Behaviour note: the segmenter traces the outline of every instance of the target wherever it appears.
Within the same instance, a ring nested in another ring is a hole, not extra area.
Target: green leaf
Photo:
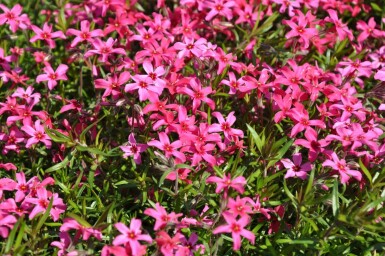
[[[80,224],[85,227],[88,228],[92,227],[92,225],[88,223],[88,222],[78,215],[74,213],[67,213],[66,216],[67,217],[71,218],[75,220]]]
[[[359,160],[359,164],[361,168],[362,172],[363,171],[367,178],[370,184],[371,187],[372,185],[372,180],[373,180],[372,176],[369,171],[366,167],[362,162],[361,157]]]
[[[101,216],[98,219],[94,225],[94,228],[96,228],[103,223],[106,219],[108,215],[109,214],[110,214],[114,206],[114,202],[110,204],[105,208],[105,209]]]
[[[334,182],[332,194],[332,208],[333,216],[337,216],[339,209],[339,199],[338,186],[338,182],[336,178],[334,181]]]
[[[174,170],[170,169],[166,171],[165,171],[159,180],[159,184],[158,185],[159,187],[163,185],[165,178]]]
[[[69,155],[63,159],[63,161],[45,170],[45,173],[48,173],[56,171],[61,169],[65,167],[66,167],[70,160],[69,161],[69,157],[71,157],[71,155]]]
[[[67,136],[53,129],[48,129],[50,128],[45,127],[45,131],[48,136],[55,142],[60,143],[70,143],[71,141],[71,139]]]
[[[36,226],[33,228],[32,233],[32,237],[35,238],[37,234],[43,225],[46,221],[50,214],[51,208],[52,210],[53,200],[54,200],[53,196],[52,196],[49,204],[46,210],[42,216],[40,218]]]
[[[381,8],[375,3],[374,2],[370,3],[370,4],[373,9],[374,10],[380,12],[382,12],[382,8]]]
[[[104,116],[100,118],[96,121],[84,129],[83,131],[79,136],[79,138],[80,142],[85,143],[85,134],[94,126],[106,117],[108,115],[104,115]]]
[[[256,145],[260,153],[262,153],[262,149],[264,145],[263,142],[260,137],[257,133],[254,128],[253,128],[248,124],[246,124],[248,129],[250,132],[254,142],[255,142]]]
[[[9,253],[12,248],[13,243],[16,235],[16,233],[20,224],[23,220],[23,218],[20,218],[14,225],[7,239],[7,242],[5,248],[5,253]]]

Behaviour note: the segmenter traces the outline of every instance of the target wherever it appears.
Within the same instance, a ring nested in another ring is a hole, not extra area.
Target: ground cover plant
[[[382,1],[342,0],[97,0],[2,0],[0,4],[0,195],[0,249],[2,255],[320,255],[375,255],[384,253],[385,149],[385,11]]]

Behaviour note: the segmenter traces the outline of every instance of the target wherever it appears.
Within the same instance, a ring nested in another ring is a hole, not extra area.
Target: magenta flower
[[[174,44],[174,49],[179,50],[178,54],[178,58],[188,57],[186,58],[188,58],[192,56],[201,57],[203,53],[207,48],[206,43],[207,45],[207,40],[203,38],[199,38],[196,42],[193,38],[189,38],[185,37],[184,39],[184,43],[180,42],[178,42]]]
[[[17,183],[13,180],[9,178],[1,178],[0,181],[0,199],[2,199],[4,190],[5,191],[12,191],[16,189],[17,185]]]
[[[212,116],[216,117],[219,122],[219,124],[212,124],[209,129],[209,132],[224,132],[225,138],[229,140],[230,141],[232,141],[233,136],[237,136],[241,138],[243,138],[244,135],[242,130],[238,129],[231,128],[231,126],[235,123],[236,119],[234,115],[235,111],[233,111],[228,114],[226,121],[220,112],[214,112],[213,111]]]
[[[0,8],[5,12],[1,14],[0,15],[0,25],[2,25],[6,23],[9,24],[11,30],[14,34],[16,32],[18,28],[25,29],[30,25],[30,21],[27,15],[25,14],[20,15],[22,11],[22,8],[20,4],[15,4],[17,5],[13,6],[11,10],[6,7],[5,5],[1,4],[0,3]]]
[[[137,219],[133,218],[135,219],[132,219],[130,224],[130,228],[129,228],[125,225],[122,223],[117,223],[114,225],[122,234],[117,236],[113,241],[113,245],[115,246],[127,243],[129,243],[132,251],[132,255],[138,255],[138,254],[141,250],[141,246],[139,242],[140,241],[145,241],[149,243],[152,243],[152,238],[148,235],[142,234],[141,227],[141,220]]]
[[[52,32],[52,25],[48,25],[48,23],[44,23],[43,28],[43,30],[38,27],[34,25],[31,25],[32,30],[34,31],[36,35],[31,38],[30,41],[32,43],[37,41],[38,40],[44,40],[48,44],[51,49],[56,47],[55,42],[52,38],[57,38],[66,39],[66,36],[60,31]]]
[[[159,149],[164,151],[166,157],[170,157],[173,156],[177,158],[182,162],[186,161],[185,155],[177,150],[179,148],[183,146],[182,141],[178,140],[177,140],[172,143],[170,143],[170,141],[166,133],[165,132],[161,132],[160,134],[159,132],[159,137],[160,141],[156,140],[153,140],[147,143],[149,146],[153,146],[158,148]]]
[[[250,217],[247,215],[242,216],[239,220],[236,220],[235,216],[228,212],[223,212],[223,214],[222,215],[227,223],[227,225],[220,226],[213,230],[213,234],[224,233],[231,233],[233,241],[233,249],[235,250],[239,250],[241,246],[241,236],[246,237],[244,238],[248,239],[253,245],[255,240],[255,235],[250,231],[245,229],[245,225],[246,227],[248,225],[250,221]]]
[[[306,17],[302,12],[298,11],[297,13],[298,15],[294,17],[290,20],[286,20],[284,21],[292,30],[284,36],[288,39],[289,39],[293,37],[300,37],[300,42],[303,43],[304,48],[308,48],[309,47],[309,43],[312,37],[317,36],[318,32],[316,28],[307,28],[308,24],[308,15],[311,12],[307,12]],[[298,20],[295,24],[294,20]]]
[[[68,69],[68,66],[64,64],[60,64],[56,70],[57,71],[54,71],[49,63],[47,63],[43,70],[45,74],[38,75],[35,82],[39,83],[43,81],[48,81],[48,87],[51,91],[57,84],[57,81],[62,80],[68,80],[66,73]]]
[[[152,79],[145,75],[135,75],[131,78],[136,82],[126,84],[125,88],[125,92],[133,91],[134,90],[138,90],[139,97],[139,101],[144,101],[150,98],[154,98],[162,93],[164,87],[160,87],[152,85],[153,83]]]
[[[210,87],[206,87],[202,88],[202,86],[198,79],[191,78],[189,84],[191,88],[191,89],[187,87],[180,88],[178,92],[186,94],[190,96],[193,100],[193,110],[194,114],[196,111],[200,106],[202,101],[208,104],[208,105],[213,111],[215,108],[215,102],[211,99],[207,97],[209,94],[213,93],[212,88]]]
[[[374,19],[374,17],[371,17],[368,22],[368,24],[361,20],[360,19],[357,23],[357,29],[362,31],[360,35],[358,36],[357,40],[358,42],[362,42],[369,38],[370,37],[378,38],[383,37],[385,36],[385,32],[380,30],[376,29],[376,23]]]
[[[35,121],[34,129],[32,126],[28,125],[24,125],[21,129],[29,135],[31,136],[28,140],[26,144],[26,148],[30,148],[33,145],[39,143],[37,142],[42,142],[47,146],[45,147],[50,148],[52,144],[51,141],[50,137],[45,133],[44,127],[40,124],[40,120]]]
[[[131,133],[128,138],[129,141],[128,142],[129,145],[125,146],[120,146],[120,147],[124,152],[124,153],[123,157],[126,158],[129,156],[133,156],[136,164],[141,164],[141,157],[140,153],[144,152],[147,148],[148,146],[144,144],[137,144],[133,133]]]
[[[317,132],[313,129],[307,129],[304,134],[306,139],[298,139],[294,141],[294,145],[299,145],[309,149],[309,161],[314,162],[316,159],[319,153],[325,152],[324,146],[325,147],[331,142],[329,142],[325,139],[321,139],[320,141],[317,137]]]
[[[108,38],[106,42],[101,41],[98,37],[92,43],[92,44],[94,48],[95,49],[87,51],[83,56],[87,58],[94,55],[100,55],[99,61],[102,62],[106,62],[108,61],[108,57],[112,54],[120,54],[125,56],[126,55],[126,51],[122,48],[113,48],[113,46],[116,42],[117,40],[110,37],[111,38]]]
[[[148,208],[144,211],[144,215],[145,214],[152,217],[156,219],[155,225],[154,226],[154,230],[156,231],[160,229],[163,229],[168,223],[172,223],[176,224],[179,223],[178,218],[182,216],[184,214],[177,214],[173,212],[169,214],[166,211],[164,207],[163,207],[158,203],[156,203],[155,208],[156,209]]]
[[[17,220],[14,216],[0,210],[0,236],[4,238],[7,238],[9,234],[9,229],[12,229]]]
[[[326,11],[328,12],[330,17],[326,17],[325,20],[325,21],[329,22],[334,23],[335,27],[334,28],[336,31],[338,35],[339,40],[344,40],[347,36],[349,40],[352,41],[354,37],[351,31],[346,24],[342,23],[342,22],[338,17],[337,12],[334,10],[330,9]]]
[[[59,236],[60,238],[60,243],[59,241],[55,241],[51,243],[51,246],[54,246],[58,248],[59,250],[57,255],[60,256],[77,256],[80,254],[75,250],[74,249],[73,242],[72,242],[70,237],[68,233],[66,232],[60,232]]]
[[[227,206],[229,210],[227,211],[229,212],[235,217],[239,216],[238,215],[242,217],[244,216],[248,216],[248,215],[253,213],[253,211],[251,207],[252,205],[253,207],[254,203],[249,197],[241,198],[239,197],[241,196],[237,196],[236,200],[232,199],[234,198],[229,198],[229,200]]]
[[[243,194],[245,190],[244,187],[247,183],[245,178],[242,176],[236,177],[236,178],[232,180],[230,174],[226,175],[225,174],[223,178],[221,178],[216,176],[212,176],[208,178],[207,178],[206,182],[209,183],[213,183],[217,184],[217,187],[215,191],[218,195],[222,190],[224,191],[224,195],[227,196],[227,193],[230,187],[232,188],[241,194]]]
[[[281,160],[281,163],[288,169],[286,174],[285,177],[286,179],[292,177],[297,177],[304,180],[307,176],[307,172],[309,172],[312,168],[310,161],[306,163],[301,165],[302,161],[302,155],[299,153],[293,155],[293,161],[290,160],[285,158]]]
[[[69,218],[65,218],[61,227],[60,226],[60,231],[62,232],[66,232],[70,230],[76,230],[77,232],[77,234],[82,234],[82,239],[86,241],[92,236],[94,237],[100,241],[102,238],[102,233],[98,230],[91,227],[87,227],[83,226],[80,224],[74,219]]]
[[[112,94],[113,98],[121,94],[121,85],[122,85],[128,81],[130,77],[130,73],[126,71],[124,72],[123,72],[118,75],[115,73],[112,77],[108,76],[106,80],[104,79],[96,79],[95,82],[95,88],[98,89],[105,89],[105,90],[102,96],[103,98],[107,97]]]
[[[231,0],[230,1],[224,0],[214,0],[214,2],[207,2],[207,8],[208,6],[210,8],[210,12],[205,16],[206,21],[210,21],[214,16],[219,15],[227,18],[227,20],[231,20],[233,16],[232,9],[229,9],[234,6],[235,6],[236,2]]]
[[[343,184],[348,182],[350,178],[350,176],[354,177],[356,180],[361,181],[362,177],[362,175],[359,171],[355,170],[351,170],[347,165],[345,159],[340,160],[336,154],[337,153],[332,153],[332,156],[331,154],[333,160],[327,160],[321,165],[324,166],[328,166],[332,168],[337,171],[338,171],[339,174],[341,179],[341,183],[343,183]]]
[[[62,200],[57,193],[51,194],[53,193],[49,192],[44,188],[41,188],[37,189],[37,198],[26,198],[25,201],[34,205],[36,205],[35,206],[29,215],[29,219],[33,219],[38,213],[45,213],[50,203],[50,200],[54,200],[53,201],[52,207],[50,211],[50,215],[54,221],[58,220],[61,213],[65,212],[66,207],[63,202]]]
[[[96,37],[103,36],[103,32],[101,29],[97,29],[90,31],[90,25],[89,21],[85,20],[84,19],[81,23],[81,30],[76,30],[71,28],[66,31],[67,35],[72,35],[76,36],[72,42],[70,47],[74,47],[79,43],[85,41],[92,43],[93,42],[93,38]]]

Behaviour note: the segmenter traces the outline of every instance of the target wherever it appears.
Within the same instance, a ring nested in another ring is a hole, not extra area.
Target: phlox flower
[[[29,219],[33,219],[38,213],[45,213],[50,203],[50,200],[54,200],[53,201],[52,207],[50,211],[50,215],[55,222],[59,219],[59,215],[65,211],[66,207],[63,202],[62,200],[57,193],[52,194],[52,193],[48,191],[44,188],[40,188],[38,189],[37,190],[37,198],[30,197],[25,199],[25,201],[34,205],[35,205],[29,215]]]
[[[297,177],[304,180],[307,176],[307,172],[309,172],[312,168],[311,163],[309,162],[302,164],[302,153],[298,153],[293,155],[293,162],[289,159],[282,159],[281,162],[288,170],[285,176],[286,179],[292,177]]]
[[[82,234],[83,238],[83,240],[87,241],[91,236],[93,236],[97,239],[100,240],[102,239],[102,235],[100,231],[91,227],[86,227],[78,223],[75,219],[69,218],[65,218],[61,227],[60,226],[60,231],[62,232],[66,232],[73,229],[77,231],[78,234]]]
[[[48,23],[44,23],[43,28],[44,29],[41,29],[38,27],[34,25],[31,25],[31,29],[35,32],[36,35],[31,38],[30,41],[32,43],[37,41],[38,40],[43,40],[48,44],[51,49],[55,48],[56,45],[54,40],[51,39],[56,38],[66,39],[66,36],[60,31],[52,32],[52,25],[48,25]]]
[[[0,236],[4,238],[7,238],[9,234],[9,230],[12,229],[17,220],[14,216],[7,213],[1,210],[0,211]]]
[[[141,250],[141,246],[139,242],[140,241],[145,241],[149,243],[152,243],[152,238],[148,235],[142,234],[141,227],[141,220],[137,219],[133,218],[135,219],[131,219],[130,227],[128,228],[127,226],[122,223],[116,223],[114,226],[122,233],[116,237],[113,241],[113,245],[115,246],[125,244],[129,242],[132,253],[132,255],[138,255]]]
[[[22,6],[19,4],[13,5],[12,9],[8,9],[5,5],[1,4],[0,5],[0,9],[2,9],[4,13],[0,14],[0,25],[2,25],[6,23],[9,24],[11,30],[14,34],[16,32],[18,28],[25,29],[30,25],[30,21],[27,15],[25,14],[20,15],[22,11]]]
[[[68,80],[66,73],[68,69],[68,66],[64,64],[60,64],[56,70],[54,71],[50,64],[48,62],[42,70],[46,73],[44,74],[38,75],[35,82],[39,83],[43,81],[48,81],[47,83],[49,90],[51,90],[55,87],[56,87],[58,79],[59,80]]]
[[[137,144],[133,133],[131,133],[128,138],[128,145],[126,146],[120,146],[121,150],[125,151],[123,157],[126,158],[129,156],[133,156],[136,164],[141,164],[141,157],[140,153],[144,152],[147,148],[148,146],[145,144]]]
[[[217,184],[217,189],[216,187],[215,193],[219,194],[220,192],[224,191],[225,198],[226,196],[227,198],[227,193],[230,187],[231,188],[232,188],[241,194],[243,194],[245,190],[244,187],[247,183],[245,178],[242,176],[237,177],[232,180],[230,174],[226,175],[225,174],[223,178],[215,176],[210,176],[212,177],[207,178],[206,182],[209,183],[213,183]]]
[[[29,148],[33,145],[39,143],[37,142],[42,142],[47,146],[45,147],[50,148],[52,144],[50,137],[45,133],[44,127],[40,124],[40,120],[36,120],[33,128],[31,125],[25,125],[20,129],[27,133],[31,137],[27,140],[26,147]]]
[[[232,214],[228,212],[223,212],[222,216],[223,216],[227,224],[220,226],[213,230],[213,234],[224,233],[231,233],[233,241],[233,249],[235,250],[239,250],[241,246],[241,236],[245,237],[248,241],[249,240],[253,245],[255,240],[255,235],[250,231],[245,229],[245,225],[246,226],[249,224],[250,220],[250,216],[246,215],[242,216],[241,218],[237,220],[235,216]]]
[[[179,223],[178,218],[182,216],[184,214],[177,214],[173,212],[169,214],[167,212],[164,207],[163,207],[158,203],[155,204],[155,209],[149,208],[148,208],[144,211],[144,215],[145,214],[152,217],[156,219],[155,225],[154,226],[154,230],[156,231],[160,229],[163,229],[167,224],[172,223],[176,224]]]
[[[336,153],[332,153],[332,160],[327,160],[321,165],[324,166],[328,166],[332,168],[339,173],[341,179],[341,183],[347,183],[351,177],[355,178],[356,180],[361,181],[362,177],[362,174],[358,171],[349,169],[345,160],[346,159],[339,159]]]

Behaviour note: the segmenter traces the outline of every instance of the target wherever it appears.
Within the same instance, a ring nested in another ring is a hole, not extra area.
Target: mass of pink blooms
[[[257,175],[279,179],[282,194],[284,186],[306,186],[311,175],[313,188],[328,194],[335,180],[341,187],[362,189],[372,182],[374,170],[384,164],[385,78],[385,20],[373,14],[373,6],[358,0],[190,0],[167,1],[86,0],[82,1],[57,1],[58,9],[47,7],[32,15],[26,1],[6,1],[0,4],[0,35],[8,40],[0,43],[0,151],[0,240],[6,244],[14,227],[20,231],[24,223],[34,229],[39,220],[45,220],[37,234],[50,240],[46,249],[59,255],[153,255],[214,255],[213,246],[219,238],[234,251],[257,248],[262,233],[266,236],[290,230],[296,222],[287,218],[288,206],[260,187]],[[283,139],[277,150],[289,143],[285,151],[269,164],[261,148],[271,147],[270,137],[260,146],[261,131],[278,133]],[[103,220],[97,221],[100,216],[87,216],[87,210],[104,204],[103,193],[120,193],[122,198],[131,197],[129,203],[114,202],[114,208],[107,209]],[[119,184],[127,184],[135,179],[136,193],[129,187],[120,190]],[[78,207],[76,199],[84,197],[95,198]],[[257,159],[254,166],[264,166],[260,174],[248,159]],[[33,239],[26,227],[27,235],[19,239]],[[278,37],[281,43],[280,49],[273,43]],[[189,207],[183,205],[184,199],[192,203]],[[199,199],[206,194],[211,194],[210,199]],[[243,251],[242,255],[254,255]]]

